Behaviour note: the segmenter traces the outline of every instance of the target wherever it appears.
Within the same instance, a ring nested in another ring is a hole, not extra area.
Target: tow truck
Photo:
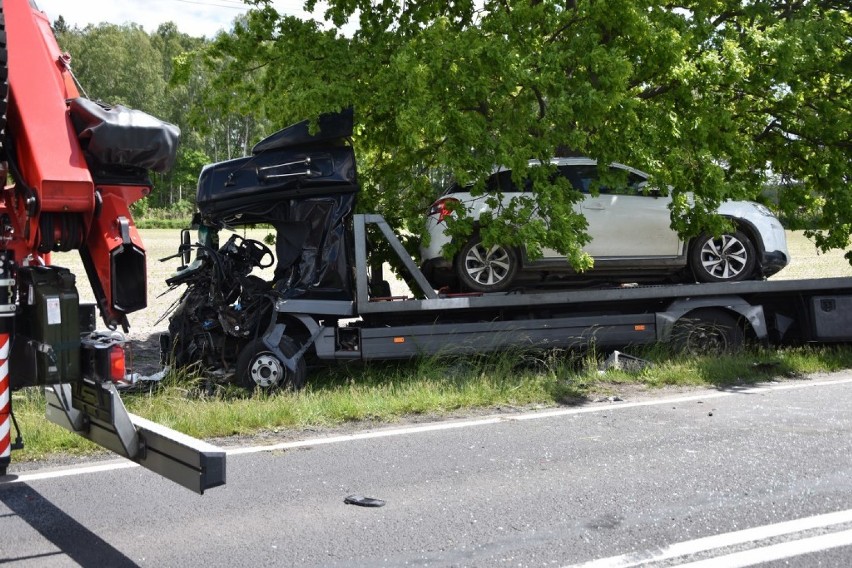
[[[285,128],[258,143],[249,156],[206,166],[199,177],[194,238],[188,228],[182,235],[183,264],[166,283],[187,287],[170,318],[169,334],[162,342],[166,353],[178,365],[199,364],[250,389],[298,388],[305,383],[309,361],[367,361],[504,350],[510,348],[613,349],[664,341],[691,352],[733,351],[749,339],[771,344],[852,342],[852,278],[569,289],[522,288],[495,293],[447,294],[435,291],[382,215],[353,213],[359,187],[352,144],[353,112],[349,109]],[[375,252],[384,249],[395,253],[400,273],[410,285],[410,294],[391,295]],[[242,238],[236,231],[222,244],[225,230],[263,224],[275,232],[275,252],[260,241]],[[275,268],[271,279],[263,279],[252,273],[255,268]]]
[[[72,73],[70,56],[60,51],[47,18],[31,0],[0,0],[0,173],[6,182],[0,201],[0,478],[6,475],[13,449],[22,448],[22,438],[14,419],[11,392],[26,387],[44,387],[48,419],[198,493],[225,483],[225,454],[221,449],[128,413],[113,383],[125,377],[125,344],[118,328],[128,331],[128,314],[147,307],[145,249],[128,207],[153,189],[148,172],[168,170],[175,160],[179,129],[144,113],[120,106],[110,107],[81,96]],[[80,304],[74,273],[51,264],[51,253],[74,250],[79,251],[98,304]],[[96,331],[96,311],[100,312],[107,331]]]

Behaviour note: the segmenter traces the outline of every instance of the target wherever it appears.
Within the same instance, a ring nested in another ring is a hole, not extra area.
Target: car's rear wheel
[[[703,233],[694,243],[690,255],[690,266],[697,281],[702,282],[730,282],[750,279],[755,275],[756,259],[755,248],[748,236],[738,230],[732,233],[724,234],[717,238]]]
[[[483,293],[504,291],[510,287],[519,269],[518,255],[512,249],[501,245],[485,246],[478,235],[474,235],[462,248],[457,257],[455,265],[456,274],[462,287],[466,290]]]

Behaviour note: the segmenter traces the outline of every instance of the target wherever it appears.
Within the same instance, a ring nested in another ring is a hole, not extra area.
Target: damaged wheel
[[[676,322],[672,331],[671,339],[676,351],[691,355],[719,355],[737,352],[742,348],[744,341],[744,331],[738,320],[731,313],[716,309],[709,308],[695,310]]]
[[[253,390],[257,388],[267,391],[279,389],[290,390],[297,390],[302,388],[306,381],[306,367],[304,359],[300,356],[295,362],[295,371],[288,369],[284,362],[266,346],[262,339],[258,338],[252,341],[241,351],[236,364],[236,375],[238,384],[246,389]],[[293,357],[298,352],[298,348],[291,338],[283,337],[279,344],[279,348],[285,357]]]

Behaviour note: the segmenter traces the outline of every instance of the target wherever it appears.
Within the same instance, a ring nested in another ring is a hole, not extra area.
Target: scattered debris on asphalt
[[[615,350],[604,361],[600,369],[602,373],[610,369],[621,370],[631,372],[638,372],[646,368],[653,367],[653,363],[649,361]]]
[[[607,396],[609,397],[604,397],[596,399],[595,400],[594,402],[622,402],[623,400],[621,397],[617,396]]]
[[[344,499],[344,503],[349,504],[365,507],[381,507],[385,505],[385,501],[379,499],[371,498],[360,495],[354,494],[356,495],[349,495]]]

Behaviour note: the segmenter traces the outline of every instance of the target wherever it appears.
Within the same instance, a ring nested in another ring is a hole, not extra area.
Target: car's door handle
[[[597,203],[591,203],[593,204],[588,204],[584,205],[585,210],[586,209],[593,210],[604,210],[605,208],[603,204]]]

